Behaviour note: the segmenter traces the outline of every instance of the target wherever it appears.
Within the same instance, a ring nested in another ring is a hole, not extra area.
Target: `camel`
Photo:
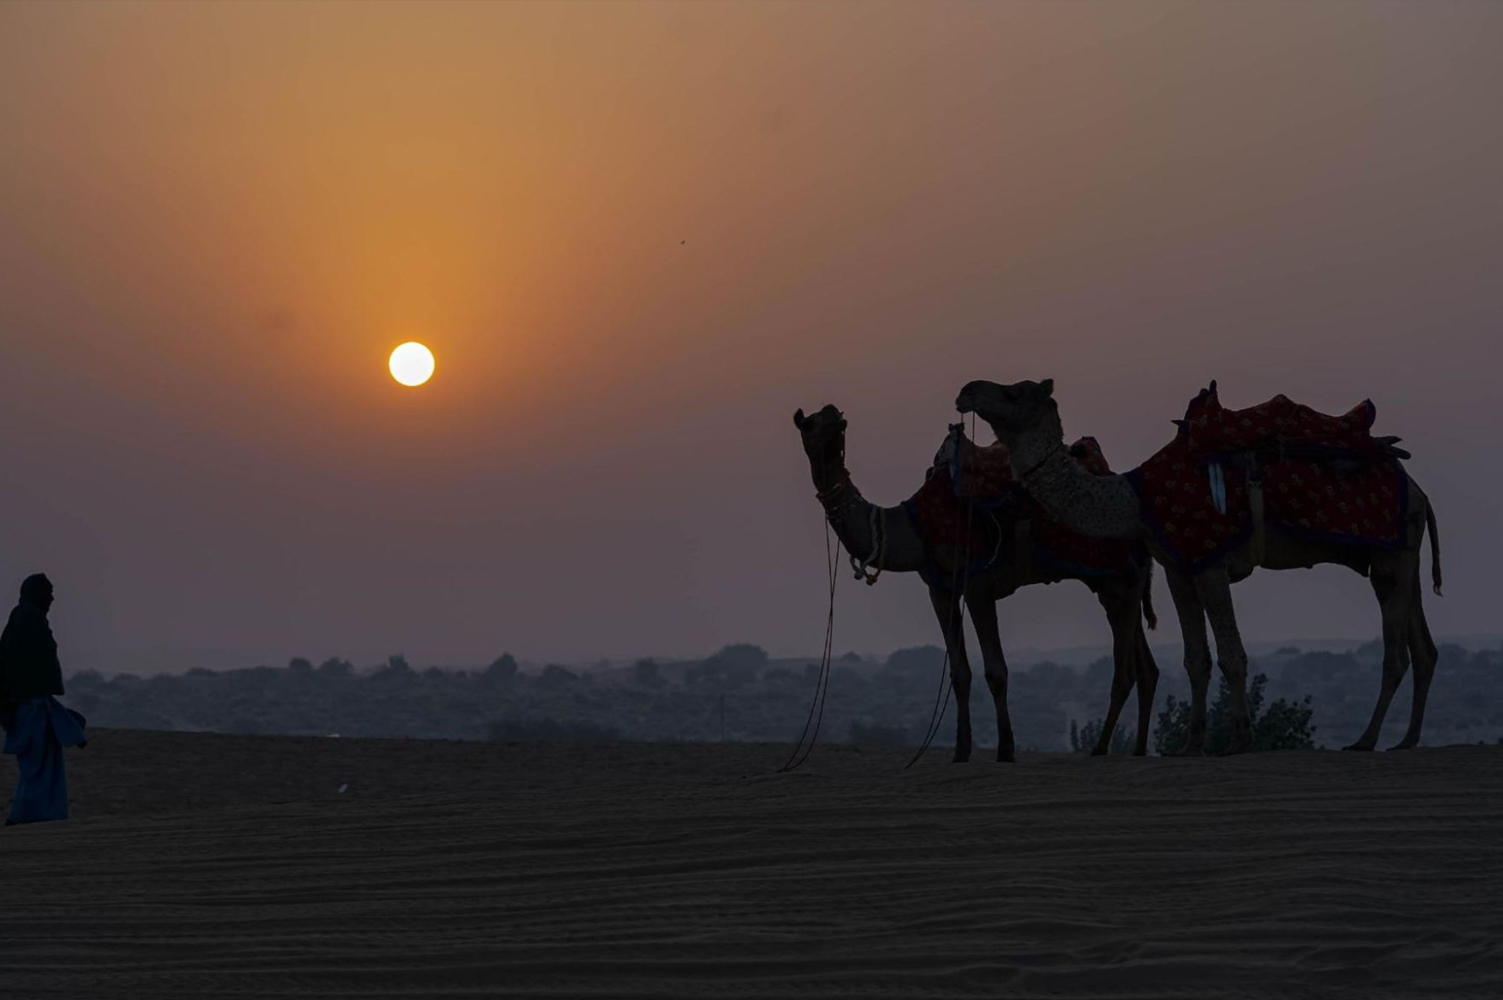
[[[995,604],[1022,586],[1071,578],[1037,569],[1035,560],[1018,558],[1012,539],[1004,537],[998,552],[984,570],[966,573],[958,568],[967,560],[964,551],[925,544],[904,507],[879,507],[865,500],[853,483],[845,462],[846,419],[832,404],[809,416],[798,410],[793,417],[810,464],[817,498],[843,547],[878,572],[917,572],[927,585],[949,656],[950,679],[958,714],[954,763],[969,761],[972,745],[969,699],[971,675],[958,608],[963,595],[981,645],[985,677],[994,700],[998,732],[997,761],[1014,762],[1016,749],[1007,706],[1008,673],[999,633]],[[1155,625],[1150,598],[1152,562],[1144,559],[1142,570],[1124,577],[1079,577],[1097,596],[1112,629],[1114,670],[1109,708],[1094,755],[1106,754],[1121,708],[1135,685],[1138,691],[1138,728],[1134,754],[1145,755],[1150,716],[1159,672],[1145,638],[1140,613]]]
[[[1204,753],[1207,693],[1211,666],[1206,621],[1214,634],[1219,664],[1231,692],[1234,732],[1230,752],[1243,752],[1252,746],[1245,687],[1247,658],[1237,626],[1230,588],[1257,568],[1276,569],[1310,568],[1323,562],[1345,566],[1369,577],[1381,609],[1384,648],[1382,687],[1370,724],[1348,750],[1371,751],[1375,746],[1387,708],[1412,659],[1414,668],[1412,712],[1406,735],[1392,750],[1417,746],[1437,655],[1421,603],[1420,550],[1427,526],[1430,536],[1433,586],[1439,595],[1441,580],[1435,513],[1425,493],[1408,477],[1402,546],[1396,549],[1373,545],[1309,540],[1265,521],[1253,539],[1193,574],[1176,563],[1156,540],[1143,513],[1137,493],[1123,475],[1090,476],[1066,455],[1058,406],[1052,395],[1053,380],[1006,385],[974,380],[961,389],[956,409],[985,419],[1008,449],[1014,474],[1049,512],[1085,536],[1142,540],[1164,568],[1181,627],[1192,694],[1190,734],[1181,754]],[[1379,439],[1395,457],[1407,454],[1391,448],[1393,439]]]

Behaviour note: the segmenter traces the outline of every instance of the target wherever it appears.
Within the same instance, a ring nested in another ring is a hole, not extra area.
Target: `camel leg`
[[[1224,566],[1217,566],[1196,575],[1194,583],[1216,642],[1217,660],[1229,688],[1233,727],[1231,741],[1225,752],[1231,754],[1246,752],[1252,748],[1251,724],[1246,691],[1247,656],[1239,633],[1232,599],[1230,579]]]
[[[972,747],[971,719],[969,709],[969,694],[971,683],[971,672],[966,652],[963,623],[958,611],[960,593],[950,594],[931,587],[930,596],[943,635],[949,658],[951,686],[956,700],[957,720],[956,746],[953,763],[968,762]]]
[[[984,675],[994,701],[998,734],[997,761],[1010,763],[1015,761],[1015,743],[1007,705],[1008,672],[998,629],[995,601],[988,600],[968,601],[972,621],[976,631],[984,662]]]
[[[1136,643],[1136,654],[1134,658],[1134,666],[1137,676],[1138,706],[1138,725],[1134,751],[1134,756],[1146,756],[1148,739],[1159,671],[1145,635],[1141,621],[1135,623]]]
[[[1409,667],[1409,644],[1407,633],[1410,604],[1393,565],[1386,560],[1374,559],[1370,572],[1371,584],[1380,604],[1383,642],[1383,670],[1380,694],[1368,727],[1356,741],[1344,749],[1356,751],[1370,751],[1374,749],[1389,705]]]
[[[1090,753],[1095,757],[1109,753],[1112,735],[1118,722],[1121,710],[1136,681],[1135,661],[1137,652],[1134,626],[1140,613],[1138,599],[1135,595],[1125,603],[1118,591],[1109,585],[1096,595],[1106,612],[1113,637],[1113,660],[1114,668],[1109,706],[1098,741]]]
[[[1191,579],[1181,571],[1173,568],[1166,568],[1165,574],[1181,629],[1184,652],[1184,666],[1191,685],[1191,704],[1188,736],[1185,745],[1174,753],[1181,756],[1194,756],[1204,753],[1206,722],[1206,706],[1211,666],[1210,651],[1203,605]]]
[[[1413,577],[1408,637],[1413,669],[1413,698],[1409,728],[1404,738],[1391,749],[1398,750],[1411,749],[1418,744],[1430,685],[1434,674],[1438,653],[1428,627],[1422,604],[1422,592],[1417,561]]]

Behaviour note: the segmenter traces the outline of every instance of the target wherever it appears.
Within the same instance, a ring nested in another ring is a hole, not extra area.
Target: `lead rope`
[[[825,534],[827,557],[829,608],[827,616],[827,625],[819,674],[809,714],[799,739],[788,759],[780,769],[780,773],[793,771],[807,759],[816,744],[824,710],[832,657],[834,606],[834,600],[837,576],[837,566],[831,541],[832,527],[827,516],[825,523]]]
[[[886,531],[885,510],[872,503],[870,515],[870,530],[873,545],[871,554],[865,558],[859,559],[852,553],[848,553],[849,562],[857,580],[863,581],[868,585],[874,585],[880,576],[886,543]],[[877,568],[868,574],[866,568],[870,565]]]
[[[936,695],[936,704],[923,742],[909,762],[904,766],[904,770],[911,768],[929,748],[941,725],[948,706],[952,685],[946,684],[950,654],[951,636],[955,630],[955,618],[964,599],[963,589],[957,589],[963,569],[968,585],[969,565],[969,545],[974,499],[974,493],[966,501],[966,526],[961,554],[952,576],[951,593],[955,595],[950,607],[949,621],[945,637],[945,655],[940,674],[940,690]],[[971,416],[970,436],[973,443],[975,439],[975,412]],[[962,461],[958,445],[954,460],[958,467]],[[963,633],[958,640],[964,642]]]

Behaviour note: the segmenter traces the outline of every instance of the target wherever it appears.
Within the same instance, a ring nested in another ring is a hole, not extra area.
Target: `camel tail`
[[[1153,564],[1150,560],[1145,578],[1142,600],[1142,611],[1149,630],[1157,629],[1158,620],[1153,607],[1152,600]]]
[[[1433,505],[1427,500],[1426,516],[1429,535],[1432,560],[1432,577],[1434,593],[1440,597],[1442,593],[1442,575],[1439,546],[1437,523]]]

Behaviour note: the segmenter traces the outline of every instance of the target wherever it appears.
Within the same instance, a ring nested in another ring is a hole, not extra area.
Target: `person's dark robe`
[[[13,611],[0,638],[0,728],[5,729],[4,753],[16,755],[19,779],[7,820],[11,824],[67,819],[69,813],[63,747],[85,745],[84,718],[56,701],[55,696],[64,692],[57,646],[44,610],[24,599]]]
[[[0,703],[15,702],[37,697],[63,695],[64,689],[57,645],[44,610],[23,600],[12,612],[0,638]]]

